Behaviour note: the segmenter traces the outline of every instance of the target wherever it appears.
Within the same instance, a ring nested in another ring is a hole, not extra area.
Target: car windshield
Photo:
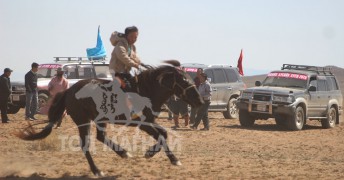
[[[43,64],[38,67],[37,76],[39,78],[50,78],[54,76],[55,76],[56,72],[56,69],[62,66],[58,64]]]
[[[308,76],[303,74],[290,73],[278,72],[276,73],[275,72],[268,74],[268,75],[261,85],[266,86],[272,86],[281,87],[300,88],[306,88],[307,86],[307,82]]]
[[[193,82],[193,79],[196,77],[197,73],[197,68],[184,68],[185,72],[191,77],[188,77],[192,80],[190,81]]]

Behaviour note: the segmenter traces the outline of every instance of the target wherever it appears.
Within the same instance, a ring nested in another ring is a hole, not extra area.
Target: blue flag
[[[97,43],[96,47],[92,48],[88,48],[86,49],[87,53],[87,57],[90,59],[96,60],[105,58],[106,56],[106,51],[103,44],[100,34],[100,26],[98,26],[98,28]]]

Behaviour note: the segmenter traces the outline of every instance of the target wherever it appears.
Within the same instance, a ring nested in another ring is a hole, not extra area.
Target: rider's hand
[[[146,69],[146,67],[145,69],[142,65],[138,65],[138,68],[137,69],[142,72],[142,71]]]

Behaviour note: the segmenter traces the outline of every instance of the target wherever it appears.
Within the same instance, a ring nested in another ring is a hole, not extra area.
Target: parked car
[[[23,82],[15,81],[16,82],[11,82],[12,92],[11,96],[10,97],[11,102],[8,105],[8,114],[16,114],[20,109],[25,107],[26,96],[25,95],[25,85]]]
[[[197,69],[202,68],[204,73],[206,73],[210,82],[211,86],[213,90],[211,99],[211,103],[209,107],[209,111],[216,112],[222,112],[226,119],[234,119],[238,118],[238,110],[236,104],[237,99],[240,95],[240,91],[245,90],[246,86],[242,80],[237,68],[236,67],[232,67],[228,65],[212,65],[196,64],[192,63],[190,64],[182,64],[182,66],[185,70],[191,77],[193,79],[196,77]]]
[[[282,69],[274,71],[268,74],[266,78],[262,83],[257,80],[256,87],[248,88],[242,92],[237,104],[239,111],[239,120],[241,125],[247,127],[252,126],[256,119],[262,119],[275,118],[276,124],[287,128],[291,130],[301,130],[306,123],[306,120],[317,120],[321,122],[323,128],[334,128],[335,124],[339,124],[339,117],[342,113],[343,97],[338,85],[338,81],[330,68],[324,67],[309,66],[303,65],[283,64]]]
[[[71,86],[80,80],[84,79],[95,78],[112,80],[112,76],[109,71],[108,62],[104,60],[91,61],[86,58],[76,57],[55,57],[55,63],[50,63],[40,64],[37,72],[38,80],[37,84],[38,88],[38,108],[39,108],[45,105],[50,95],[48,89],[48,85],[52,77],[54,77],[56,73],[57,68],[62,68],[65,72],[65,76],[69,82],[69,86]],[[22,84],[12,85],[12,101],[15,106],[11,111],[15,113],[19,111],[18,107],[25,107],[25,87],[24,83],[20,83]]]

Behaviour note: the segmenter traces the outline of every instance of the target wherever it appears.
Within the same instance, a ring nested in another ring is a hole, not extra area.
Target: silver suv
[[[237,99],[240,95],[240,91],[245,90],[246,86],[242,80],[237,68],[226,65],[207,65],[201,64],[189,63],[187,64],[182,64],[182,66],[185,70],[191,77],[193,79],[196,77],[197,69],[202,68],[204,73],[206,73],[210,82],[211,86],[213,90],[211,99],[211,103],[209,107],[209,111],[216,112],[222,112],[226,119],[234,119],[238,118],[238,110],[236,104]]]
[[[301,130],[306,123],[306,120],[317,120],[321,122],[323,128],[334,128],[335,124],[339,124],[339,117],[343,111],[343,97],[338,85],[338,82],[335,76],[328,67],[321,67],[301,65],[284,64],[281,70],[272,71],[262,83],[257,80],[256,87],[248,88],[242,92],[237,104],[240,110],[239,119],[241,125],[247,127],[252,126],[256,119],[262,119],[275,118],[276,124],[291,130]]]

